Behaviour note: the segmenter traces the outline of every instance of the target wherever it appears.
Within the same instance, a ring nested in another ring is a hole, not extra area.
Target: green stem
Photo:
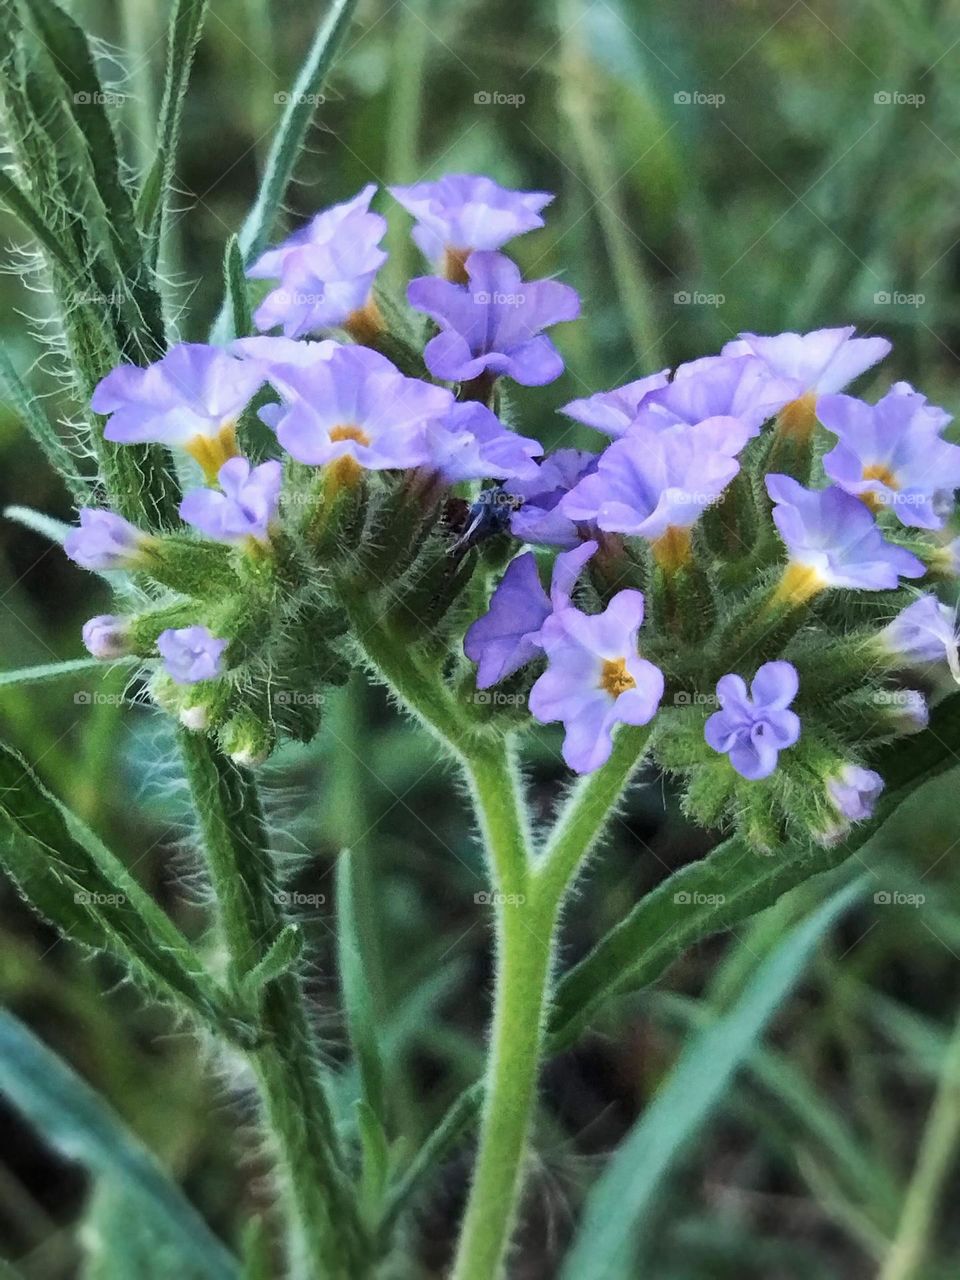
[[[917,1161],[906,1195],[895,1237],[877,1280],[913,1280],[920,1275],[934,1227],[938,1206],[960,1142],[960,1020],[958,1020],[944,1058],[936,1093],[921,1140]]]
[[[353,1193],[345,1177],[331,1106],[316,1071],[317,1054],[298,977],[291,972],[266,986],[261,1013],[266,1042],[251,1054],[270,1130],[277,1142],[286,1191],[296,1231],[294,1266],[297,1274],[353,1278],[363,1274],[365,1248]],[[283,927],[276,882],[268,856],[262,815],[252,778],[225,759],[204,736],[181,733],[181,748],[194,806],[200,821],[210,875],[216,895],[220,928],[228,954],[229,976],[235,987],[263,957]]]
[[[454,1280],[489,1280],[499,1274],[510,1239],[522,1188],[522,1174],[536,1096],[558,904],[531,890],[526,836],[511,759],[501,748],[472,754],[465,765],[493,870],[497,950],[496,981],[493,1024],[478,1155],[453,1274]]]

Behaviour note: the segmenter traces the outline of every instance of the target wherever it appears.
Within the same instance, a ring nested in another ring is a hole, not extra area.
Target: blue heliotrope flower
[[[819,490],[809,490],[787,475],[771,474],[766,477],[766,489],[774,502],[773,519],[790,556],[778,593],[781,599],[800,604],[828,587],[879,590],[896,589],[900,577],[921,578],[927,570],[914,554],[885,540],[870,511],[863,503],[837,486]]]
[[[284,378],[284,371],[290,368],[306,368],[329,358],[342,344],[332,339],[325,339],[317,341],[303,339],[299,340],[278,336],[263,335],[235,340],[230,346],[231,351],[245,360],[257,366],[261,373],[264,381],[269,382],[280,394],[287,394]]]
[[[798,715],[789,709],[798,691],[798,677],[795,667],[787,661],[773,661],[760,666],[748,689],[743,679],[737,674],[724,675],[717,683],[716,690],[721,709],[707,719],[704,732],[707,743],[715,751],[728,755],[732,767],[744,778],[753,781],[771,776],[777,765],[779,752],[794,745],[800,736],[801,724]]]
[[[520,436],[506,427],[492,411],[479,402],[465,402],[453,405],[446,417],[427,426],[427,436],[430,467],[436,470],[447,484],[476,479],[527,479],[536,476],[538,468],[533,459],[543,454],[542,446],[535,439]]]
[[[845,764],[839,772],[827,780],[827,795],[845,824],[867,820],[873,816],[875,805],[885,786],[883,778],[875,771],[851,764]]]
[[[108,660],[121,657],[129,653],[129,624],[127,619],[114,615],[98,615],[88,620],[82,627],[82,640],[89,653],[97,659]]]
[[[543,329],[559,322],[576,319],[580,311],[580,298],[573,288],[555,280],[523,281],[516,265],[504,255],[493,252],[472,252],[467,262],[468,283],[463,285],[435,277],[413,279],[408,288],[410,305],[432,317],[442,329],[427,345],[423,356],[432,375],[449,381],[469,381],[483,374],[504,375],[524,385],[541,385],[551,382],[563,372],[563,360]]]
[[[510,525],[512,534],[521,541],[542,545],[572,548],[581,540],[577,525],[562,513],[559,506],[562,499],[582,478],[596,470],[599,455],[586,451],[563,449],[548,455],[530,477],[508,482],[504,487],[507,493],[516,498],[521,504],[511,518]]]
[[[391,194],[416,220],[412,238],[426,258],[439,267],[452,279],[462,279],[463,266],[470,252],[477,250],[498,250],[514,237],[545,225],[539,212],[555,198],[547,192],[526,192],[506,189],[487,176],[454,173],[438,180],[388,188]]]
[[[960,631],[955,609],[943,603],[930,593],[922,596],[901,611],[875,638],[881,652],[908,667],[924,669],[947,665],[956,683],[960,683]]]
[[[283,469],[279,462],[271,460],[254,467],[244,457],[235,457],[224,463],[218,474],[219,490],[204,488],[193,489],[185,495],[180,506],[181,518],[212,539],[225,542],[236,542],[250,537],[260,541],[268,541],[270,524],[276,518]]]
[[[280,284],[267,295],[254,314],[255,323],[262,332],[281,325],[286,336],[294,339],[319,329],[340,325],[368,305],[374,278],[388,256],[379,246],[387,227],[386,220],[368,210],[377,187],[370,183],[356,197],[322,212],[278,246],[265,252],[247,271],[249,278],[278,279]]]
[[[548,660],[548,668],[536,681],[529,696],[529,712],[542,723],[562,722],[566,731],[562,749],[565,762],[578,773],[588,773],[600,767],[611,756],[613,731],[618,723],[637,725],[647,724],[656,713],[664,692],[664,678],[658,667],[638,655],[637,640],[644,613],[644,598],[640,591],[624,590],[615,595],[603,613],[589,616],[570,606],[548,616],[541,629],[541,644]]]
[[[222,658],[229,641],[215,637],[204,625],[194,625],[183,628],[164,630],[157,639],[157,647],[163,659],[164,669],[177,684],[192,684],[217,677],[222,672]]]
[[[549,615],[568,606],[575,583],[584,565],[598,548],[596,542],[591,541],[557,556],[553,569],[550,594],[545,592],[541,583],[534,554],[528,551],[512,561],[493,594],[488,611],[468,628],[464,642],[464,651],[469,659],[478,664],[476,683],[481,690],[498,683],[528,663],[542,650],[541,630]]]
[[[63,545],[66,556],[87,570],[111,570],[135,567],[142,559],[144,549],[151,541],[150,537],[123,518],[107,510],[83,507],[79,512],[80,524],[66,535]]]
[[[430,462],[428,426],[446,418],[454,403],[450,391],[403,375],[386,357],[361,346],[339,346],[325,359],[318,360],[303,368],[284,366],[281,391],[287,403],[266,406],[259,412],[262,419],[276,430],[280,444],[297,460],[312,465],[323,465],[347,458],[361,468],[373,470],[413,468]]]
[[[621,437],[634,421],[640,407],[652,393],[665,387],[669,382],[670,369],[666,369],[636,380],[612,390],[573,400],[561,408],[564,414],[613,438]]]
[[[718,417],[735,417],[748,427],[751,435],[756,435],[763,423],[795,398],[799,384],[795,379],[778,376],[759,357],[721,355],[705,357],[679,366],[669,384],[647,394],[639,406],[634,420],[637,425],[660,427],[678,424],[696,425]]]
[[[855,337],[855,326],[816,330],[802,335],[789,332],[771,336],[743,333],[723,347],[722,354],[726,356],[754,355],[763,360],[773,374],[780,378],[793,379],[796,384],[796,398],[806,395],[818,396],[838,392],[886,356],[891,349],[890,341],[880,337]]]
[[[95,412],[109,416],[104,431],[105,439],[121,443],[155,442],[187,450],[198,462],[211,479],[225,460],[236,453],[236,419],[265,380],[257,364],[240,359],[225,350],[204,344],[182,343],[173,347],[162,359],[145,368],[124,364],[111,371],[96,387],[90,403]]]
[[[680,425],[661,431],[635,427],[607,448],[600,459],[596,471],[582,479],[559,504],[559,511],[572,521],[594,523],[602,530],[630,534],[657,543],[673,530],[690,530],[708,506],[714,503],[740,468],[735,456],[751,434],[748,426],[736,418],[715,418],[696,427]]]
[[[874,406],[847,395],[822,396],[817,413],[824,426],[839,438],[839,444],[824,456],[823,463],[828,476],[843,489],[861,498],[873,511],[889,507],[904,525],[925,528],[940,528],[943,523],[943,509],[952,504],[953,490],[960,485],[960,448],[941,439],[939,433],[949,420],[949,414],[927,403],[926,398],[905,383],[898,383]]]

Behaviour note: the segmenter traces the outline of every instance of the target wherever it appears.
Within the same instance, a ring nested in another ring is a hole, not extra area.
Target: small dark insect
[[[508,529],[510,516],[520,507],[522,500],[498,486],[484,490],[477,499],[468,509],[463,520],[462,531],[450,550],[452,554],[469,548]]]

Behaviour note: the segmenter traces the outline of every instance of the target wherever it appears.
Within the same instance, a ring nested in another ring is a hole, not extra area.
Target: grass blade
[[[152,1156],[126,1128],[105,1101],[12,1015],[0,1010],[0,1091],[55,1149],[68,1158],[122,1186],[129,1197],[136,1199],[140,1214],[154,1221],[164,1236],[179,1245],[184,1256],[182,1274],[213,1280],[236,1280],[237,1270],[234,1260]]]
[[[627,1274],[624,1266],[658,1192],[688,1143],[709,1119],[739,1067],[752,1053],[767,1024],[801,976],[822,936],[865,888],[865,876],[835,894],[815,912],[791,930],[782,943],[765,958],[741,996],[725,1015],[689,1043],[662,1089],[618,1149],[588,1197],[580,1229],[561,1273],[561,1280],[572,1280],[588,1274],[596,1280]]]

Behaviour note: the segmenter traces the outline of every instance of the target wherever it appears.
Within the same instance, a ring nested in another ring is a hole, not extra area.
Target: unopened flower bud
[[[82,631],[83,643],[93,657],[103,660],[109,660],[126,656],[131,652],[129,624],[128,620],[114,615],[99,615],[85,622]]]

